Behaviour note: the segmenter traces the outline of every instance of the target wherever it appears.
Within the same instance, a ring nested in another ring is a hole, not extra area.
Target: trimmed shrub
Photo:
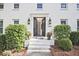
[[[54,27],[54,34],[55,38],[61,40],[59,39],[65,38],[69,38],[70,36],[70,30],[71,30],[69,25],[58,25]]]
[[[0,37],[0,51],[4,51],[5,50],[6,40],[5,42],[6,38],[4,34],[1,34]]]
[[[60,43],[58,43],[60,48],[66,51],[68,51],[72,49],[73,47],[71,40],[67,38],[65,38],[57,41]]]
[[[8,50],[15,49],[15,47],[18,52],[22,47],[23,47],[26,36],[27,30],[25,26],[23,25],[15,24],[17,25],[9,25],[6,29],[5,31],[6,35],[6,49]]]
[[[79,45],[79,32],[71,32],[70,34],[70,38],[73,44],[75,45]]]

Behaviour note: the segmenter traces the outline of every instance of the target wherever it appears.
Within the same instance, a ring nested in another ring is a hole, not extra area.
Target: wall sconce
[[[28,20],[28,26],[30,23],[30,17]]]
[[[49,18],[48,24],[50,25],[51,23],[51,19]]]
[[[48,27],[51,27],[51,21],[52,23],[51,18],[49,18],[48,23]]]

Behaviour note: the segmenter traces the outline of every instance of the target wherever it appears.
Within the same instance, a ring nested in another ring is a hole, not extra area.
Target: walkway
[[[50,52],[33,52],[29,54],[27,55],[29,56],[51,56]]]

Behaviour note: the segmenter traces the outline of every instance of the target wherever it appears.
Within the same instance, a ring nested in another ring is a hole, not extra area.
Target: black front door
[[[45,32],[46,28],[45,29],[46,25],[46,18],[44,17],[34,17],[34,19],[33,26],[34,24],[33,28],[34,26],[33,31],[34,34],[32,35],[37,36],[45,36]]]

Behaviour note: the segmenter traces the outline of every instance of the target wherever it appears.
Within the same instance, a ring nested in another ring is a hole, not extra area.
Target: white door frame
[[[34,23],[33,25],[34,20],[33,17],[46,17],[46,27],[44,28],[46,28],[45,32],[45,36],[48,36],[46,35],[47,31],[47,27],[48,23],[47,23],[49,18],[49,14],[47,13],[31,13],[30,16],[32,27],[32,32],[31,30],[32,34],[32,37],[34,33],[33,32],[33,27]]]

